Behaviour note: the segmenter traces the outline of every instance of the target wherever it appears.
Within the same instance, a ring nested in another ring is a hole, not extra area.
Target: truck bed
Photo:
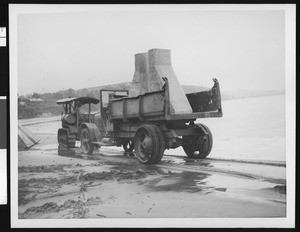
[[[214,86],[209,90],[195,93],[185,94],[193,111],[192,113],[182,114],[172,114],[171,106],[169,100],[169,95],[168,82],[166,82],[165,88],[159,91],[146,93],[135,97],[126,97],[115,99],[111,99],[109,105],[109,111],[112,119],[121,119],[125,121],[132,119],[137,119],[141,121],[170,120],[187,120],[200,118],[217,117],[222,117],[221,98],[218,80],[214,79]]]

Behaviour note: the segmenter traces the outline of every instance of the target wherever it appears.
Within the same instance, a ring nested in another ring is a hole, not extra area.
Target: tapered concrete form
[[[149,71],[148,70],[148,53],[140,53],[135,55],[135,71],[132,83],[135,85],[136,93],[136,95],[140,95],[145,93],[148,92],[148,80],[147,76]]]
[[[18,150],[24,150],[28,149],[34,145],[39,142],[39,139],[38,139],[28,130],[22,126],[20,125],[18,125]]]
[[[132,83],[133,83],[131,91],[133,96],[136,96],[148,92],[152,92],[162,90],[164,83],[162,77],[168,78],[169,84],[170,99],[171,111],[172,114],[178,114],[193,113],[192,109],[180,84],[178,81],[171,64],[171,57],[170,50],[162,49],[152,49],[145,53],[140,53],[135,55],[135,71]]]

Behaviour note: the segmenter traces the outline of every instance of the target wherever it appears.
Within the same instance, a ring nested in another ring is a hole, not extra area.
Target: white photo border
[[[223,4],[175,5],[75,5],[53,4],[49,5],[29,4],[9,4],[9,43],[10,65],[10,130],[11,196],[11,228],[32,228],[36,227],[43,228],[66,228],[64,227],[76,228],[115,227],[113,228],[126,227],[137,228],[135,227],[164,228],[174,227],[183,228],[196,227],[207,228],[211,227],[216,228],[240,227],[251,228],[265,227],[272,228],[291,228],[295,227],[295,114],[295,98],[296,94],[295,73],[296,68],[295,64],[296,44],[296,4],[231,4],[225,5]],[[125,10],[136,11],[160,11],[164,10],[173,11],[201,11],[212,10],[216,11],[239,10],[254,10],[258,11],[263,10],[285,10],[285,55],[286,113],[286,159],[287,181],[287,213],[285,218],[239,218],[235,220],[224,218],[180,218],[180,220],[173,218],[163,218],[105,219],[72,219],[71,224],[69,219],[18,219],[18,152],[17,143],[18,139],[17,118],[17,91],[18,87],[17,78],[18,74],[17,65],[17,18],[18,14],[44,13],[75,12],[127,11]]]

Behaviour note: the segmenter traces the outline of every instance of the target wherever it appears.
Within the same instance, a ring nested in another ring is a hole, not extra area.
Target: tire
[[[213,145],[213,138],[212,134],[210,130],[206,125],[202,124],[200,125],[204,126],[208,134],[208,141],[209,141],[208,145],[209,145],[206,152],[207,152],[206,158],[210,153]]]
[[[147,164],[151,164],[158,163],[163,155],[164,147],[163,148],[164,143],[158,138],[160,138],[160,134],[157,130],[155,125],[142,125],[137,131],[135,135],[134,142],[135,152],[136,156],[140,162],[140,163]]]
[[[60,128],[58,131],[57,135],[57,139],[60,147],[69,148],[75,147],[76,139],[76,134],[70,134],[68,129],[64,128]]]
[[[133,152],[134,148],[134,144],[132,140],[130,140],[125,142],[124,141],[123,145],[122,145],[125,152]]]
[[[80,134],[81,144],[81,149],[84,154],[92,155],[91,154],[93,153],[94,149],[94,144],[93,146],[91,139],[90,132],[87,128],[83,128],[85,129],[82,129]]]
[[[159,154],[155,160],[154,159],[154,163],[159,163],[161,160],[164,154],[165,148],[165,139],[162,131],[158,126],[154,125],[152,126],[155,128],[159,142],[160,143],[158,147],[158,154]]]
[[[68,131],[66,129],[60,128],[58,131],[57,135],[57,139],[60,146],[63,147],[68,147]]]
[[[70,148],[74,148],[76,143],[76,134],[70,134],[69,132],[68,137],[68,147]]]
[[[187,136],[183,136],[183,144],[182,146],[187,156],[191,158],[200,159],[206,158],[210,153],[213,145],[213,137],[211,132],[207,126],[203,124],[200,124],[203,126],[207,133],[206,137],[202,131],[200,135]]]

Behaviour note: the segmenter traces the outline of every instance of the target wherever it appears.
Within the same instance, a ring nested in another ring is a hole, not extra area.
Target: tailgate
[[[193,112],[193,113],[200,112],[202,112],[221,111],[221,95],[219,85],[219,83],[217,79],[213,79],[214,83],[214,85],[210,90],[186,94],[186,96],[192,108]]]

